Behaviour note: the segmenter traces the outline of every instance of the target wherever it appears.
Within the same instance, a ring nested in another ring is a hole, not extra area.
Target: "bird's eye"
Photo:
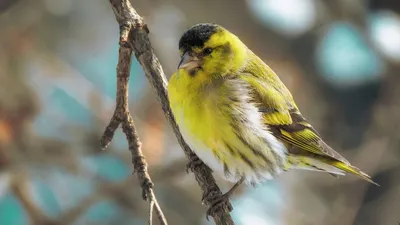
[[[212,49],[210,48],[205,48],[203,52],[204,55],[210,55],[212,53]]]

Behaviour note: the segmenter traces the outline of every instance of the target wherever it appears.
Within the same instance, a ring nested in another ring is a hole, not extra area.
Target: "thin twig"
[[[152,220],[153,216],[154,203],[153,200],[150,204],[149,211],[149,225],[152,225],[153,224]]]
[[[156,209],[157,219],[158,217],[159,221],[165,221],[165,218],[160,207],[159,203],[157,201],[153,201],[155,209]]]
[[[134,172],[136,172],[142,188],[142,195],[143,199],[149,202],[151,207],[153,204],[158,205],[153,189],[154,185],[147,171],[147,163],[142,153],[141,146],[135,127],[134,123],[129,111],[128,104],[128,84],[130,73],[132,58],[132,47],[126,44],[130,43],[129,38],[133,23],[132,19],[134,15],[129,15],[127,10],[130,5],[128,1],[110,1],[113,7],[117,19],[120,25],[120,41],[119,56],[117,68],[117,87],[116,108],[114,114],[101,139],[101,145],[103,149],[106,149],[113,137],[116,130],[121,123],[122,129],[126,136],[132,157],[132,163],[134,166]],[[163,225],[167,225],[167,222],[160,207],[156,207],[157,215],[159,215],[160,223]],[[119,3],[118,8],[114,7],[116,2]]]
[[[165,116],[171,125],[180,145],[183,149],[185,154],[188,158],[193,173],[203,192],[203,196],[211,197],[204,199],[205,204],[209,206],[212,204],[211,199],[222,194],[216,183],[211,171],[204,163],[191,164],[192,161],[198,161],[197,157],[183,139],[170,108],[167,92],[167,81],[162,68],[152,48],[148,35],[149,31],[147,26],[143,21],[142,17],[138,15],[128,0],[110,0],[116,18],[121,29],[120,38],[120,61],[123,54],[129,60],[133,48],[136,58],[140,63],[147,77],[154,88],[161,103]],[[222,224],[233,225],[234,223],[230,215],[232,207],[229,201],[212,215],[216,224]],[[117,109],[113,118],[108,127],[102,140],[102,145],[106,147],[111,140],[113,133],[118,125],[118,122],[112,122],[121,116]],[[127,82],[129,74],[130,61],[126,61],[122,65],[118,67],[118,80],[122,81],[121,74],[123,68],[127,69],[123,81],[124,85],[118,85],[118,94],[123,88],[127,88]],[[117,104],[117,107],[126,114],[129,115],[128,109],[121,106]]]

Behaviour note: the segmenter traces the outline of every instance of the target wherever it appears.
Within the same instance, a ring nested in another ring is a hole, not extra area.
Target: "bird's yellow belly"
[[[229,127],[227,127],[227,121],[223,118],[218,118],[217,111],[210,112],[205,105],[199,106],[193,106],[189,104],[174,110],[174,113],[181,132],[185,140],[192,149],[199,157],[205,163],[215,172],[223,172],[223,165],[221,160],[224,160],[221,155],[221,142],[223,142],[223,135],[229,133]]]
[[[211,102],[204,101],[199,105],[195,105],[190,102],[174,107],[174,113],[178,124],[184,139],[201,160],[209,166],[212,170],[228,180],[234,182],[238,180],[242,177],[245,177],[247,183],[257,183],[263,180],[272,178],[272,174],[281,169],[276,165],[265,165],[265,162],[260,155],[269,156],[271,149],[267,149],[267,144],[262,143],[259,146],[265,145],[265,149],[256,149],[260,151],[258,155],[254,154],[254,151],[240,141],[235,133],[235,129],[232,125],[232,118],[225,116],[221,107],[217,107]],[[235,148],[236,153],[232,154],[232,148]],[[270,163],[277,163],[272,158]],[[253,139],[250,136],[244,138]],[[274,167],[273,171],[270,169]]]

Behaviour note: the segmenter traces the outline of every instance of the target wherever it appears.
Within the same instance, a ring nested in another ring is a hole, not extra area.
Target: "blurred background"
[[[400,94],[400,2],[395,0],[233,0],[204,0],[200,1],[172,0],[132,0],[133,5],[148,25],[153,46],[169,79],[179,60],[177,44],[182,33],[192,25],[202,22],[215,22],[227,28],[237,35],[275,70],[294,95],[300,109],[328,142],[355,165],[371,175],[382,187],[377,187],[351,176],[337,178],[317,172],[291,171],[254,188],[242,186],[232,199],[234,210],[232,214],[237,224],[270,225],[397,225],[400,221]],[[0,225],[51,224],[147,224],[148,204],[141,200],[141,192],[136,176],[132,176],[131,158],[124,135],[119,130],[108,151],[102,152],[99,147],[99,139],[114,110],[119,29],[108,1],[88,0],[0,0]],[[130,105],[155,187],[155,192],[170,224],[211,224],[205,220],[206,207],[200,203],[201,193],[193,175],[185,172],[186,159],[162,113],[161,108],[138,63],[134,60],[130,85]],[[221,190],[226,191],[233,185],[218,179]]]

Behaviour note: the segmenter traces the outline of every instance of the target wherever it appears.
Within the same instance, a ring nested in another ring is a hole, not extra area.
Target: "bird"
[[[208,214],[212,214],[217,204],[229,199],[234,190],[241,184],[254,185],[274,178],[282,172],[294,169],[301,169],[325,172],[335,176],[349,173],[369,182],[378,185],[365,173],[353,165],[324,141],[321,136],[301,113],[291,93],[273,70],[241,41],[237,36],[218,24],[212,23],[201,23],[193,26],[183,33],[179,41],[179,51],[181,59],[177,69],[169,79],[168,90],[169,104],[183,138],[194,152],[211,170],[235,185],[219,199],[215,199],[215,204],[209,208]]]

